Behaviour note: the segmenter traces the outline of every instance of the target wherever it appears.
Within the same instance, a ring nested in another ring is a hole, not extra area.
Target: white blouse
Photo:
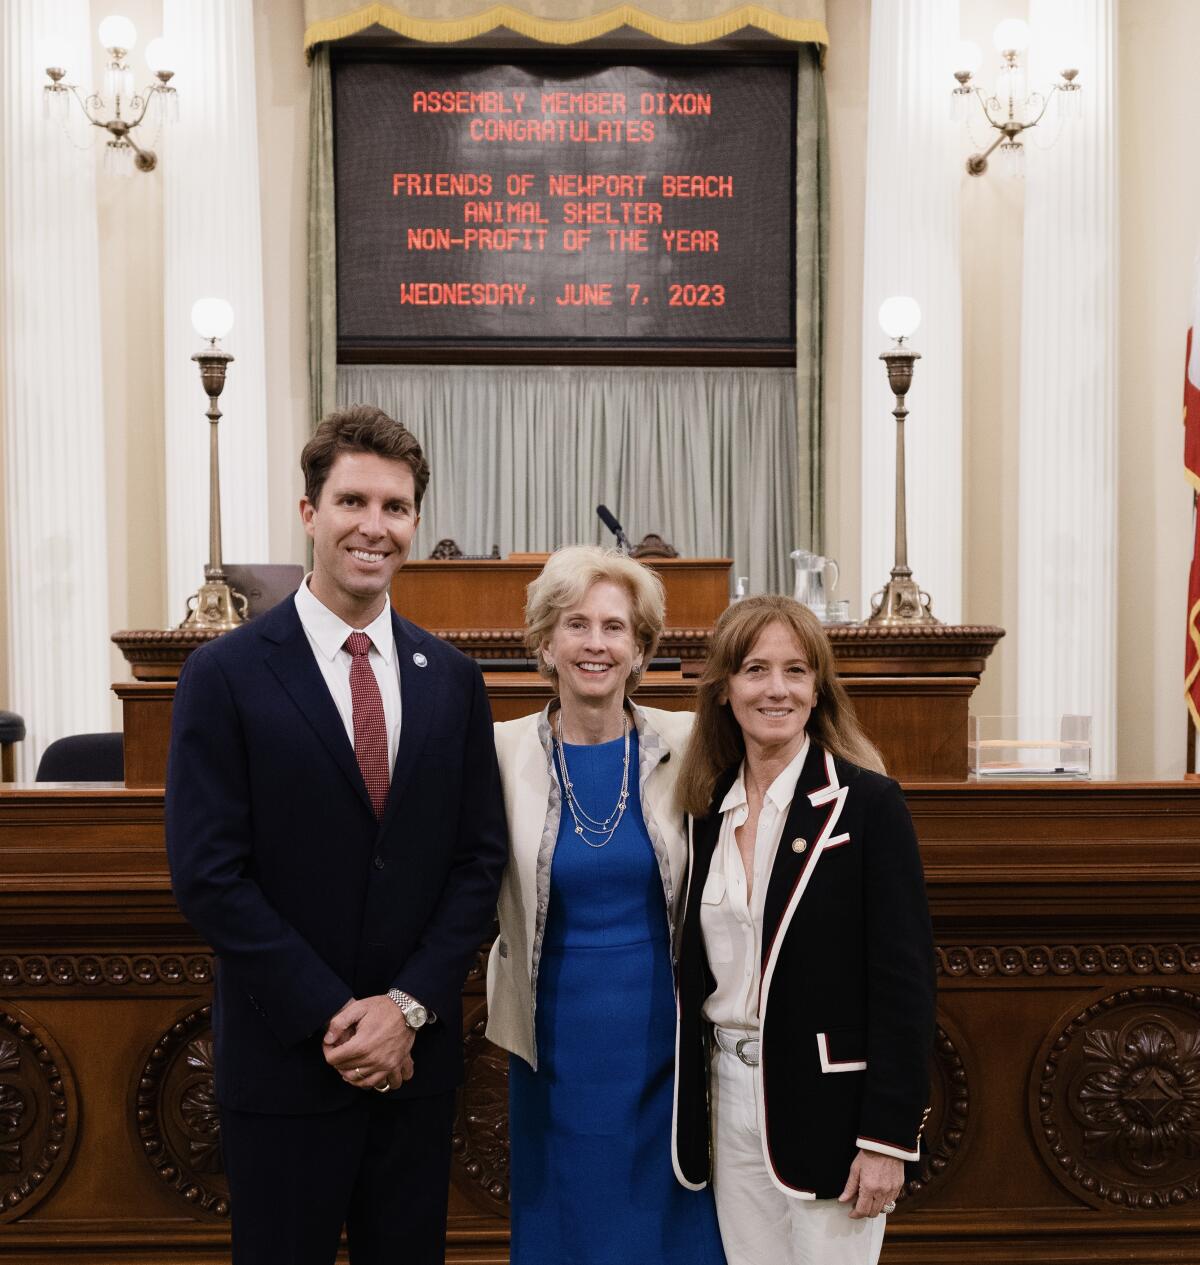
[[[768,788],[758,819],[754,850],[753,877],[748,898],[746,875],[734,832],[749,818],[744,763],[721,805],[722,820],[719,837],[701,900],[700,922],[708,960],[717,984],[702,1008],[705,1019],[721,1028],[758,1033],[763,912],[767,885],[795,789],[810,747],[807,737],[800,751]]]

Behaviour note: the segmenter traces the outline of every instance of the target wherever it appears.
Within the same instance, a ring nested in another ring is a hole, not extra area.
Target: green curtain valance
[[[402,4],[360,4],[352,0],[305,0],[305,50],[309,55],[317,45],[349,37],[377,24],[408,38],[430,43],[451,43],[469,39],[501,27],[546,44],[567,45],[595,39],[621,27],[631,27],[663,42],[684,45],[706,43],[752,26],[782,41],[828,45],[824,0],[772,0],[768,3],[732,3],[728,0],[643,0],[638,4],[612,4],[610,0],[517,0],[499,5],[485,0],[407,0]]]

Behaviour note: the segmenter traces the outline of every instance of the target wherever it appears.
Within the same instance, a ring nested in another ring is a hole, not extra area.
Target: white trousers
[[[734,1054],[715,1049],[711,1071],[714,1120],[714,1194],[720,1230],[728,1265],[877,1265],[887,1217],[853,1220],[849,1216],[850,1204],[841,1204],[834,1199],[812,1200],[789,1197],[773,1184],[764,1159],[758,1123],[756,1073]]]

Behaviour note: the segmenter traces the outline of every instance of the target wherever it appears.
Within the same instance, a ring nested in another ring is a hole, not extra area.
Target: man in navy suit
[[[492,924],[507,842],[489,710],[481,674],[472,660],[390,610],[389,585],[409,552],[430,470],[413,435],[378,409],[355,405],[327,416],[301,454],[306,490],[299,509],[314,550],[314,568],[297,593],[251,623],[200,648],[189,657],[176,690],[166,796],[167,845],[176,897],[184,914],[218,954],[213,1021],[224,1162],[231,1189],[234,1261],[239,1265],[331,1265],[345,1225],[353,1265],[443,1262],[454,1092],[462,1076],[460,990],[476,951]]]

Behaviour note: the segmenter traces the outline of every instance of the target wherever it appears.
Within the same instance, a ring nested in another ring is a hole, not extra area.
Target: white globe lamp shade
[[[152,73],[156,75],[161,71],[172,71],[175,67],[175,59],[170,45],[164,37],[160,36],[151,40],[148,44],[144,54],[146,63]]]
[[[956,46],[953,72],[965,72],[971,75],[976,74],[982,62],[982,54],[978,45],[972,41],[962,39]]]
[[[128,51],[135,47],[137,38],[136,29],[132,21],[123,16],[114,14],[104,18],[99,25],[99,38],[102,46],[106,49],[118,48]]]
[[[194,329],[204,338],[212,340],[219,339],[225,336],[231,328],[234,320],[233,308],[228,302],[219,298],[209,297],[196,300],[191,310],[191,318]]]
[[[881,305],[879,311],[879,321],[882,329],[890,337],[897,340],[911,336],[919,326],[921,317],[920,307],[914,299],[904,296],[894,296],[885,300]]]
[[[1030,28],[1023,19],[1009,18],[1001,21],[996,27],[993,34],[993,41],[996,51],[1002,53],[1010,52],[1021,53],[1028,48],[1030,40]]]

